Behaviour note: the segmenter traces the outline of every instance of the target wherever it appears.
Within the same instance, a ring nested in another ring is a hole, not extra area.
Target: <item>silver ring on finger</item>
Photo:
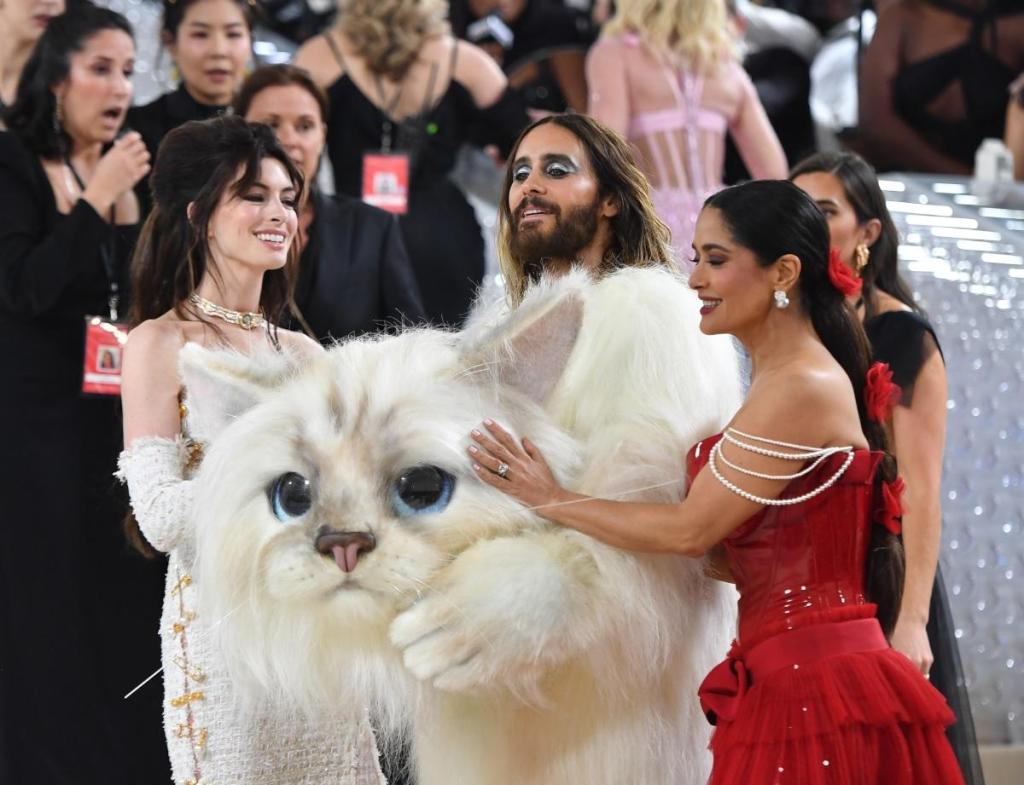
[[[510,468],[509,465],[500,461],[495,473],[503,479],[507,479]]]

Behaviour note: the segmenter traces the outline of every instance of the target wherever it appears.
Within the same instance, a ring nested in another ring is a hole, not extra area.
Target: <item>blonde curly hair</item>
[[[708,69],[722,61],[738,57],[737,41],[729,18],[726,0],[618,0],[615,14],[603,28],[603,35],[637,34],[655,54],[664,56],[673,62],[682,61],[697,69]]]
[[[340,0],[337,27],[354,46],[371,71],[394,81],[401,80],[415,60],[421,47],[426,40],[448,34],[450,30],[447,0]]]

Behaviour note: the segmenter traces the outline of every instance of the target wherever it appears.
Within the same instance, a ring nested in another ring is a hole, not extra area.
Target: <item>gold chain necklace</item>
[[[262,313],[248,312],[242,312],[226,308],[204,298],[194,292],[187,297],[189,302],[194,305],[206,315],[215,317],[248,330],[265,327],[266,322]]]

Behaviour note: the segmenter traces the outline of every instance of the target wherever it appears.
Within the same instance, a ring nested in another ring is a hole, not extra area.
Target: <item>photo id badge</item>
[[[87,316],[82,393],[90,395],[110,395],[119,396],[121,388],[121,371],[123,348],[128,336],[127,328],[107,318],[96,316]]]
[[[408,205],[409,159],[407,155],[397,154],[374,153],[363,155],[363,201],[373,206],[398,214],[406,214]]]

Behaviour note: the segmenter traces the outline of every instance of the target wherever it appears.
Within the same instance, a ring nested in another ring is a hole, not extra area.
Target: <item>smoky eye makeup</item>
[[[561,178],[579,171],[580,167],[570,156],[562,154],[547,154],[542,157],[541,162],[544,174],[550,177]],[[531,159],[525,158],[517,161],[513,166],[513,180],[520,182],[530,175],[532,168]]]
[[[550,175],[557,176],[563,176],[577,172],[579,168],[575,161],[569,156],[561,154],[544,155],[543,162],[545,172]]]

